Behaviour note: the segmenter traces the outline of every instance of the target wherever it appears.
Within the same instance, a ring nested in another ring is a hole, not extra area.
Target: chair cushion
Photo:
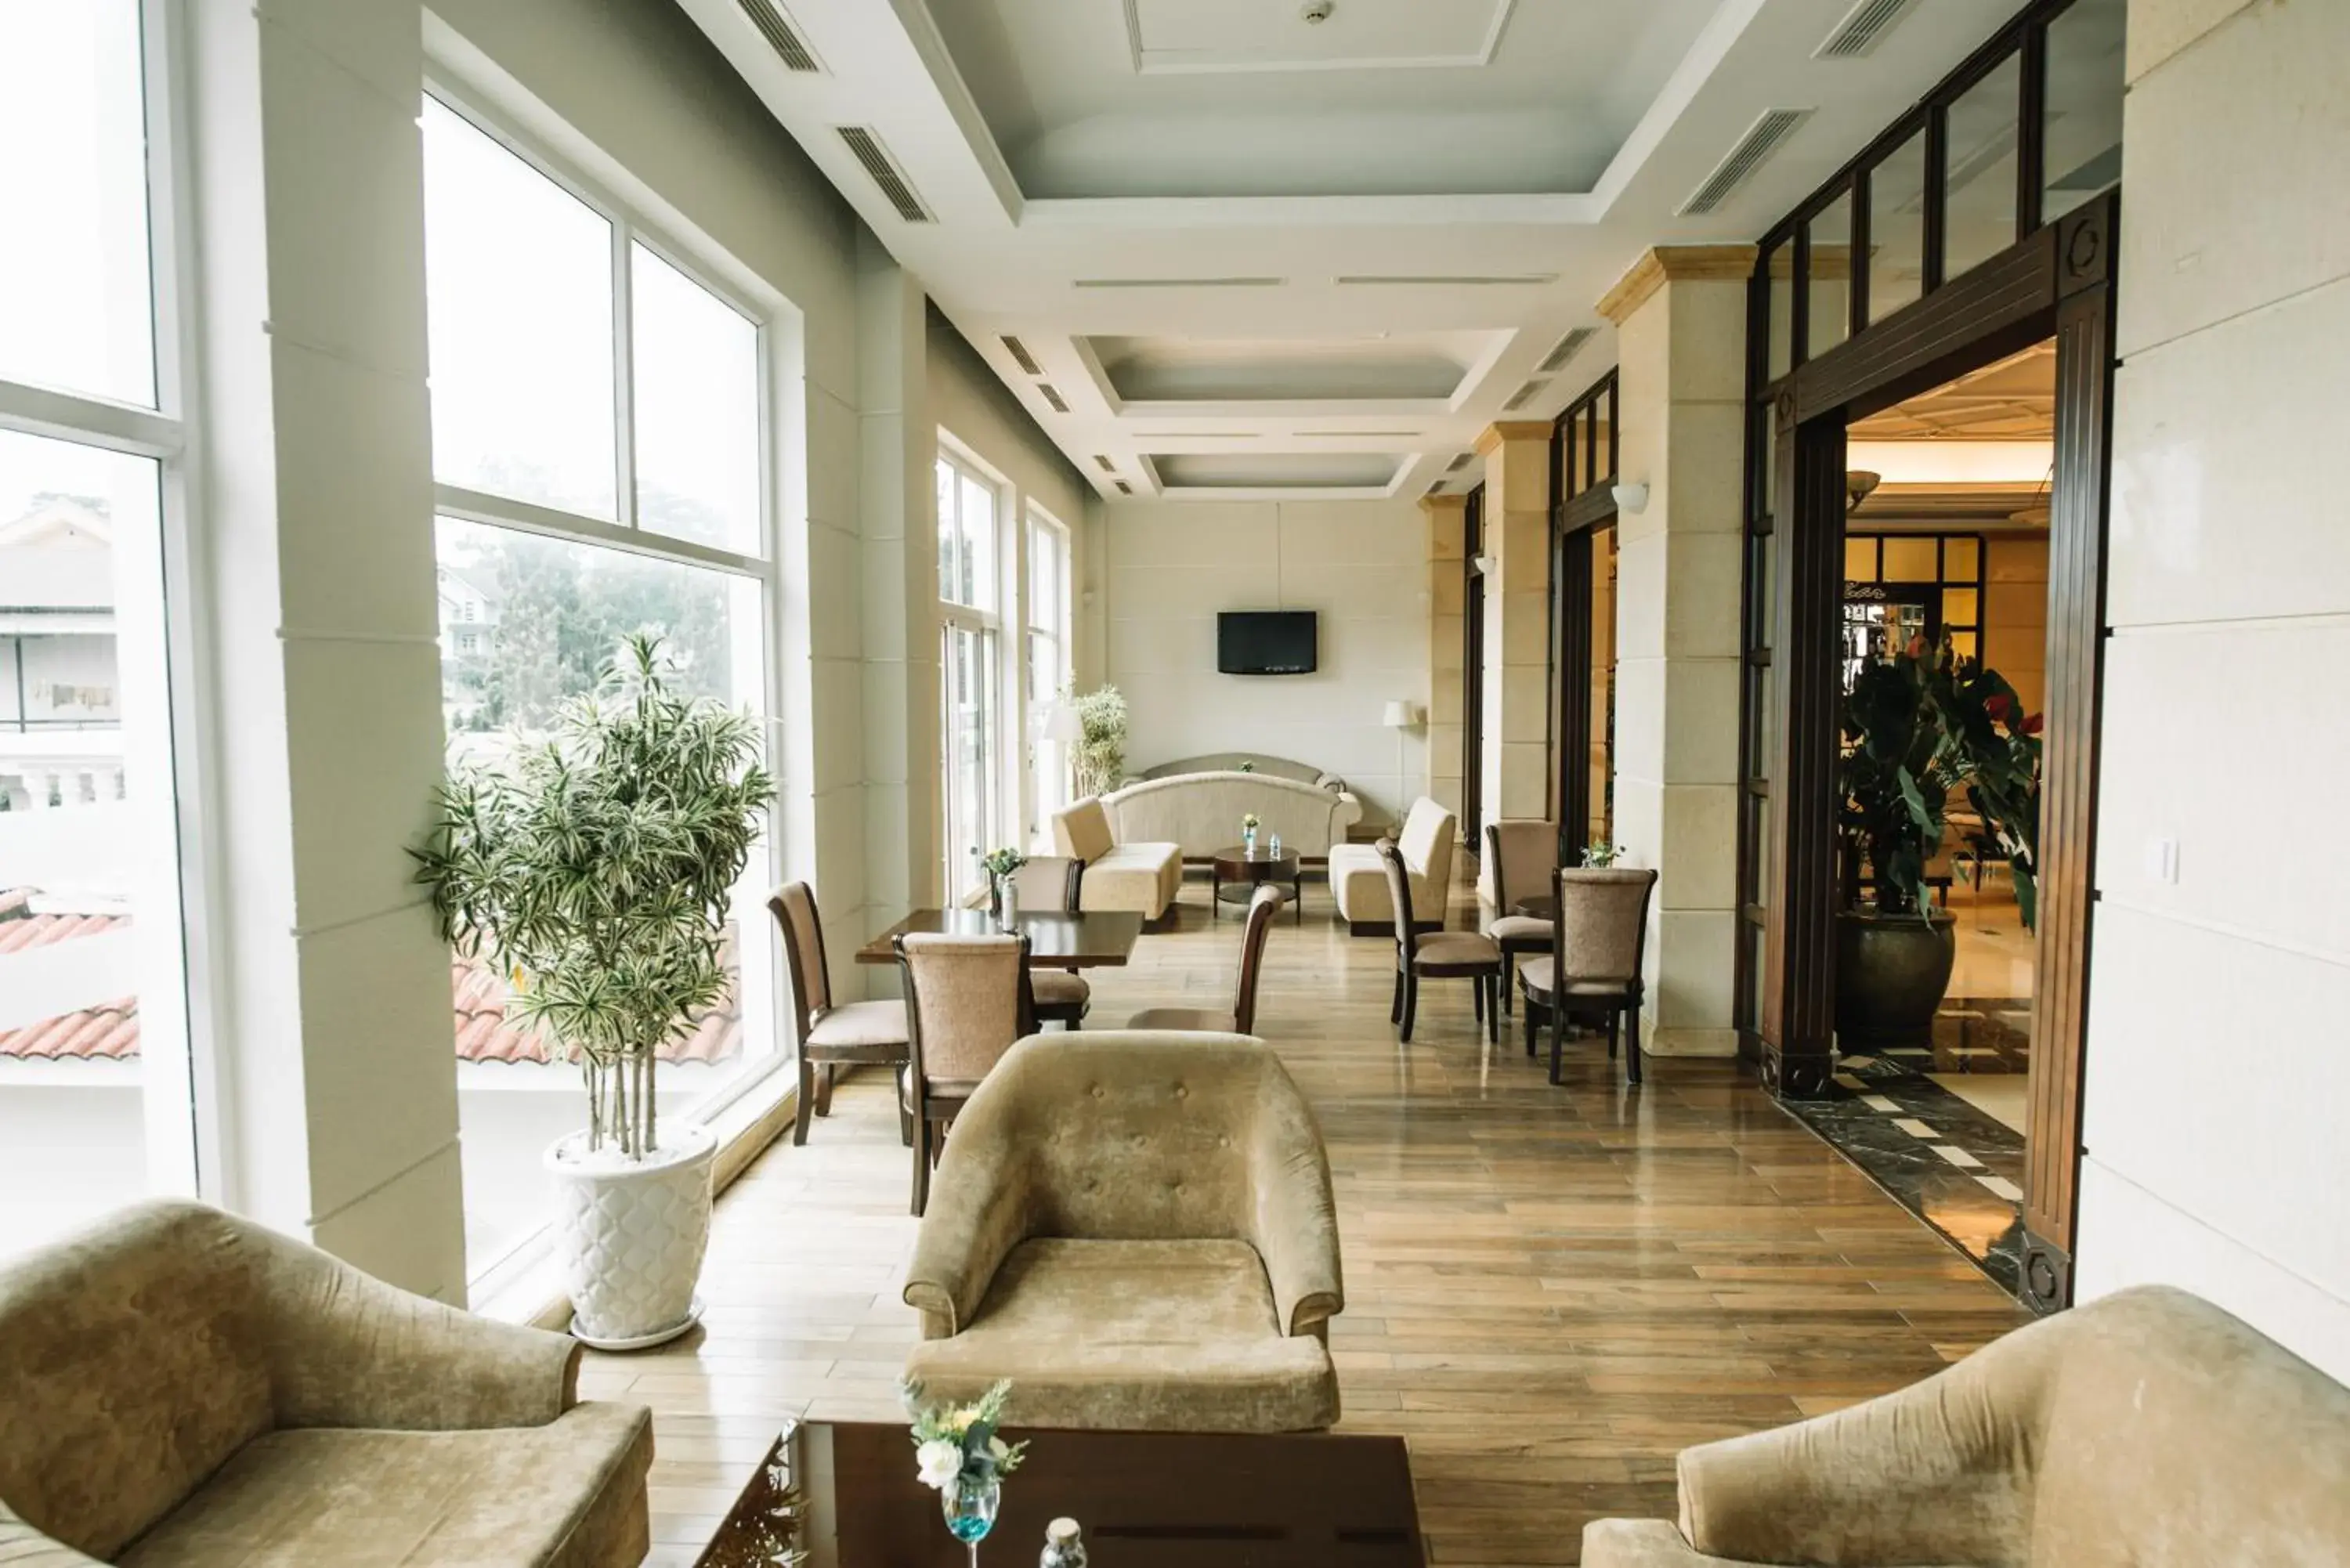
[[[1160,1030],[1183,1032],[1232,1033],[1237,1032],[1237,1019],[1232,1012],[1168,1007],[1146,1010],[1134,1015],[1124,1026],[1130,1030]]]
[[[1014,1425],[1101,1429],[1276,1432],[1326,1428],[1338,1415],[1337,1385],[1328,1353],[1318,1336],[1281,1334],[1263,1264],[1253,1246],[1234,1240],[1125,1241],[1031,1239],[1014,1248],[995,1273],[974,1319],[961,1334],[915,1345],[905,1368],[935,1399],[975,1399],[999,1377],[1013,1380]]]
[[[1348,844],[1333,846],[1327,860],[1327,878],[1341,918],[1354,923],[1390,922],[1393,917],[1384,870],[1373,846]],[[1424,924],[1439,919],[1445,903],[1425,877],[1408,868],[1416,912]]]
[[[1518,966],[1519,980],[1528,993],[1539,996],[1550,994],[1554,963],[1551,955],[1531,955],[1521,960]],[[1622,979],[1573,979],[1568,981],[1565,992],[1569,997],[1616,998],[1623,996],[1632,982]]]
[[[1031,972],[1032,992],[1035,1002],[1041,1006],[1053,1006],[1082,1004],[1090,999],[1090,983],[1081,975],[1060,970],[1037,970]]]
[[[1494,939],[1480,933],[1454,931],[1422,932],[1416,937],[1413,950],[1414,962],[1419,966],[1480,965],[1499,965],[1501,954]]]
[[[818,1048],[881,1048],[909,1044],[907,1009],[902,1000],[853,1002],[828,1011],[811,1026],[806,1044]]]
[[[127,1568],[307,1568],[330,1563],[343,1568],[515,1565],[584,1568],[638,1562],[648,1550],[645,1517],[633,1507],[653,1455],[650,1412],[637,1407],[589,1402],[577,1406],[546,1427],[456,1431],[311,1428],[271,1431],[244,1446],[210,1480],[114,1560]]]
[[[1507,915],[1495,918],[1489,924],[1486,933],[1499,941],[1521,942],[1537,940],[1548,944],[1555,940],[1555,926],[1552,921],[1522,915]]]
[[[1081,877],[1080,908],[1088,912],[1120,911],[1136,912],[1154,920],[1172,903],[1180,891],[1181,874],[1180,847],[1173,843],[1119,844],[1086,866]]]

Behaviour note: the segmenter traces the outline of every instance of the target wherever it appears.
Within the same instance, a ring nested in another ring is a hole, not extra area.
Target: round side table
[[[1256,887],[1263,883],[1286,884],[1289,898],[1296,911],[1296,923],[1303,925],[1302,873],[1300,857],[1293,850],[1285,849],[1277,856],[1260,846],[1253,854],[1241,845],[1216,850],[1211,858],[1212,918],[1220,918],[1222,908],[1228,903],[1244,903],[1253,898]]]

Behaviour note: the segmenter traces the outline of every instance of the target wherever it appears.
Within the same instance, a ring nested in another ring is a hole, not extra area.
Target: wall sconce
[[[1644,513],[1649,501],[1650,488],[1647,483],[1617,483],[1612,486],[1611,495],[1619,513],[1635,515]]]
[[[1496,571],[1498,565],[1497,559],[1490,555],[1481,554],[1472,557],[1470,564],[1474,572],[1481,576],[1491,576]]]

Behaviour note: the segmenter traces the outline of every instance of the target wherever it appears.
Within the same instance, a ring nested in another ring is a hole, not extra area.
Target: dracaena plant
[[[589,1147],[640,1159],[656,1148],[654,1063],[662,1044],[689,1033],[727,993],[723,953],[728,896],[744,869],[775,785],[764,765],[761,726],[752,714],[678,692],[657,637],[627,638],[594,691],[563,704],[546,738],[494,764],[460,765],[436,794],[435,822],[417,858],[417,880],[429,888],[443,937],[464,957],[494,962],[511,985],[508,1017],[550,1038],[583,1069],[589,1099]]]
[[[1925,870],[1945,833],[1946,802],[1961,788],[2011,864],[2021,917],[2028,929],[2036,919],[2036,845],[2040,789],[2040,718],[2029,715],[2005,679],[1957,656],[1947,640],[1931,649],[1918,639],[1898,654],[1873,658],[1860,667],[1844,705],[1839,826],[1849,846],[1866,858],[1876,876],[1879,912],[1926,914]]]

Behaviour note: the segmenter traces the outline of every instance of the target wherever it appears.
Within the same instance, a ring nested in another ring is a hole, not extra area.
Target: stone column
[[[1543,817],[1548,805],[1549,719],[1550,422],[1533,421],[1496,423],[1480,436],[1476,450],[1485,458],[1484,552],[1492,560],[1484,588],[1484,722],[1482,737],[1482,821]]]
[[[1618,517],[1616,834],[1631,862],[1660,872],[1647,948],[1646,1048],[1654,1054],[1730,1055],[1736,1052],[1732,978],[1738,924],[1736,883],[1746,287],[1756,253],[1752,245],[1659,246],[1643,256],[1597,306],[1618,328],[1619,472],[1625,483],[1649,487],[1644,510]]]
[[[1427,794],[1457,815],[1461,807],[1465,672],[1464,578],[1462,538],[1466,495],[1439,494],[1422,498],[1420,504],[1427,516],[1427,588],[1430,695],[1427,719]]]

